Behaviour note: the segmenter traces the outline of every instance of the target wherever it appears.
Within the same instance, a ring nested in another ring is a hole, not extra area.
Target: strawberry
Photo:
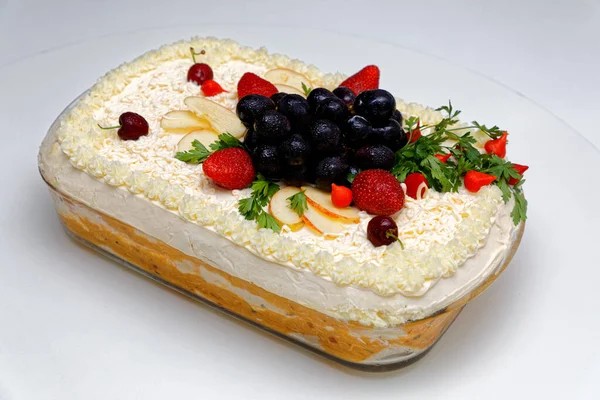
[[[331,200],[335,207],[341,208],[348,207],[352,202],[352,191],[348,188],[344,186],[339,186],[332,183]]]
[[[409,138],[409,142],[412,143],[416,142],[422,135],[420,128],[420,119],[417,123],[417,125],[416,129],[412,130],[412,133]]]
[[[419,199],[423,198],[429,186],[427,180],[423,174],[416,172],[408,175],[405,180],[404,183],[407,187],[406,191],[406,195],[414,199]],[[424,182],[425,186],[418,194],[419,188]]]
[[[375,89],[379,88],[380,71],[378,67],[374,65],[370,65],[365,67],[355,74],[349,77],[338,86],[346,87],[353,91],[357,95],[363,91],[368,90]]]
[[[204,82],[201,86],[201,90],[205,97],[211,97],[227,91],[222,88],[220,84],[215,81],[211,79]]]
[[[491,184],[495,179],[496,181],[496,176],[491,175],[479,172],[474,170],[469,170],[466,174],[464,178],[464,184],[467,190],[471,192],[477,192],[484,186]]]
[[[236,147],[232,147],[217,151],[210,155],[203,164],[203,170],[206,176],[215,182],[219,186],[229,189],[242,189],[248,187],[254,179],[256,174],[250,155],[244,149]]]
[[[517,164],[513,163],[513,167],[521,177],[517,179],[518,178],[511,177],[509,178],[508,183],[510,185],[514,185],[518,183],[522,178],[523,173],[529,169],[529,166]]]
[[[354,179],[352,185],[352,192],[355,205],[360,209],[365,211],[370,214],[389,216],[401,210],[404,204],[405,195],[401,185],[395,177],[387,171],[380,169],[371,169],[359,173]]]
[[[253,73],[248,72],[243,75],[238,83],[237,87],[238,95],[238,100],[249,94],[255,94],[262,95],[266,97],[269,97],[276,93],[278,93],[278,89],[270,82],[260,77]]]
[[[449,153],[447,154],[436,154],[434,155],[441,163],[446,164],[448,160],[451,156],[453,154]]]
[[[507,133],[508,132],[504,132],[500,138],[487,141],[484,146],[485,149],[488,154],[494,154],[503,159],[506,155]]]

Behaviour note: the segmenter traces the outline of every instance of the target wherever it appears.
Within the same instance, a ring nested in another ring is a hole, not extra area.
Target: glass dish
[[[507,266],[519,245],[524,229],[524,223],[520,226],[513,244],[502,266],[478,286],[450,305],[424,318],[385,328],[368,327],[353,321],[341,321],[266,290],[221,270],[218,265],[210,265],[175,248],[93,207],[62,191],[54,181],[41,170],[42,176],[49,187],[60,220],[69,236],[99,252],[148,277],[200,302],[209,305],[288,341],[347,366],[366,371],[387,371],[407,366],[424,356],[437,342],[459,314],[465,305],[489,286]],[[71,107],[73,102],[57,119],[51,127],[45,140],[51,143],[62,117]],[[46,156],[45,152],[51,152],[52,146],[42,145],[40,157]],[[183,263],[187,266],[185,271],[176,266]]]

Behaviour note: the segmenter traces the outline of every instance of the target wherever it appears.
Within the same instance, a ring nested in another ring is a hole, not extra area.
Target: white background
[[[0,399],[213,398],[418,398],[429,397],[492,398],[523,397],[600,398],[600,377],[599,262],[594,250],[598,245],[598,174],[600,137],[595,120],[600,114],[600,3],[593,1],[467,2],[318,2],[84,1],[0,1],[0,180],[2,184],[0,233]],[[46,129],[63,108],[105,71],[149,49],[196,33],[228,36],[250,45],[263,45],[313,62],[327,70],[338,69],[348,73],[373,60],[383,67],[382,81],[402,97],[435,104],[451,96],[472,116],[508,127],[513,134],[510,151],[533,168],[528,172],[527,194],[531,204],[527,232],[514,262],[499,280],[467,308],[433,351],[414,366],[399,372],[375,375],[342,369],[179,296],[73,244],[60,230],[48,194],[36,172],[35,155]],[[395,67],[404,71],[402,78],[388,76]],[[432,81],[423,78],[435,71]]]

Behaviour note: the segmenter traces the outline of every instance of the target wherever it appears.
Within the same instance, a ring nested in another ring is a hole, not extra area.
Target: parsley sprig
[[[271,198],[279,189],[279,185],[268,180],[259,173],[256,180],[251,185],[252,192],[250,197],[239,200],[238,205],[239,212],[248,220],[256,220],[260,227],[270,229],[276,232],[280,232],[280,227],[276,220],[267,212],[263,209],[269,202]]]
[[[488,127],[473,120],[472,126],[454,127],[459,121],[457,117],[462,111],[455,110],[450,101],[448,106],[442,106],[436,110],[446,112],[447,116],[436,124],[422,126],[418,129],[430,129],[430,133],[421,137],[413,143],[409,143],[395,154],[395,162],[391,172],[402,183],[410,173],[419,172],[423,174],[434,189],[441,192],[456,192],[462,183],[461,179],[469,170],[475,170],[498,177],[494,183],[501,189],[505,203],[514,196],[515,204],[511,214],[515,225],[526,219],[527,202],[522,193],[522,185],[525,180],[520,180],[518,184],[512,186],[507,182],[512,178],[521,178],[512,163],[492,154],[483,154],[474,146],[477,141],[468,129],[476,129],[484,133],[494,140],[499,137],[505,132],[496,126]],[[404,120],[409,137],[417,127],[419,121],[417,117],[411,117]],[[451,153],[453,157],[445,163],[441,162],[435,155]],[[448,141],[453,142],[451,146],[447,145]]]
[[[303,190],[287,198],[289,201],[289,207],[301,217],[307,208],[307,202],[305,192],[305,190]]]
[[[234,147],[243,147],[243,143],[229,133],[223,133],[218,136],[217,141],[209,145],[210,150],[200,142],[197,140],[192,141],[192,149],[184,152],[177,152],[175,156],[178,160],[193,164],[203,163],[209,155],[216,151]]]
[[[308,96],[312,90],[313,89],[309,87],[303,82],[301,82],[302,91],[303,91],[305,96],[308,97]]]

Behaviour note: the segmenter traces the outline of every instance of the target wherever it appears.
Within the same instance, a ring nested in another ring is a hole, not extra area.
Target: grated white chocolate
[[[122,65],[99,80],[62,120],[57,135],[62,150],[69,158],[73,166],[110,185],[128,189],[131,193],[141,195],[187,220],[206,227],[262,258],[299,270],[308,270],[341,286],[351,285],[383,295],[403,294],[407,296],[421,296],[441,278],[452,276],[460,266],[484,245],[498,214],[508,206],[502,202],[500,190],[494,186],[486,187],[476,194],[464,192],[440,194],[430,189],[423,200],[407,199],[405,208],[395,217],[405,250],[397,244],[376,248],[366,239],[366,227],[370,216],[362,212],[360,224],[349,224],[339,237],[326,241],[304,229],[298,232],[283,230],[282,234],[259,228],[255,222],[245,220],[237,210],[237,201],[249,194],[249,189],[231,192],[216,187],[204,176],[201,165],[186,164],[174,158],[176,144],[180,136],[164,132],[160,126],[160,118],[169,111],[185,108],[184,97],[201,95],[199,86],[186,81],[187,70],[192,63],[189,52],[190,47],[206,49],[206,61],[214,70],[215,78],[228,92],[211,99],[233,110],[237,100],[236,85],[243,72],[250,71],[260,75],[275,67],[289,68],[305,74],[317,86],[335,87],[344,77],[340,74],[322,74],[317,68],[281,55],[270,55],[264,49],[254,50],[230,41],[197,38],[189,42],[179,42],[148,53],[130,63]],[[96,124],[114,125],[121,112],[134,111],[144,116],[150,124],[150,133],[136,141],[121,141],[114,131],[100,130]],[[443,116],[432,109],[398,100],[398,109],[406,116],[419,116],[424,124],[436,123]]]

